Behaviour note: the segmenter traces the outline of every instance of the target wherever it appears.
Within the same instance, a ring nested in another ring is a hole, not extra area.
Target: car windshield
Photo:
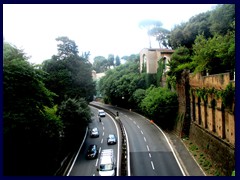
[[[114,135],[109,135],[110,140],[111,139],[115,139]]]
[[[113,165],[111,164],[104,164],[100,165],[100,170],[102,171],[106,171],[113,170]]]
[[[97,129],[95,128],[91,130],[93,131],[91,132],[97,132]]]

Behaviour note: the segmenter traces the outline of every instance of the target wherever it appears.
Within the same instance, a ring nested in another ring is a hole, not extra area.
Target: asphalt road
[[[97,170],[97,168],[99,161],[99,157],[102,149],[114,149],[114,153],[116,161],[117,169],[118,172],[118,157],[119,147],[118,143],[114,145],[107,145],[107,138],[108,134],[114,134],[118,137],[119,132],[116,127],[116,124],[107,114],[106,117],[101,117],[102,121],[100,123],[97,114],[98,113],[96,108],[91,107],[91,110],[94,115],[92,118],[92,123],[90,123],[89,128],[90,129],[94,127],[97,127],[99,131],[100,136],[97,138],[92,138],[90,137],[90,133],[88,132],[86,139],[81,149],[71,170],[70,171],[69,176],[99,176],[99,174]],[[99,155],[97,159],[92,159],[90,160],[86,159],[86,157],[87,149],[90,144],[95,144],[98,146],[99,150]]]
[[[185,175],[175,155],[172,150],[168,141],[165,137],[164,133],[158,128],[152,124],[144,117],[135,113],[117,107],[99,104],[115,112],[119,111],[119,116],[123,124],[126,129],[129,142],[130,150],[130,164],[131,176],[181,176]]]

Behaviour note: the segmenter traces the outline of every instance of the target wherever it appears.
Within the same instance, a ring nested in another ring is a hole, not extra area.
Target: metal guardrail
[[[120,169],[120,175],[123,176],[128,176],[128,152],[126,135],[123,124],[122,123],[118,115],[118,113],[117,111],[115,115],[112,111],[111,111],[108,109],[106,109],[100,106],[98,106],[94,104],[88,104],[91,106],[95,107],[99,109],[102,109],[107,113],[114,118],[119,125],[121,132],[122,137],[121,144],[122,148],[121,149],[121,159],[120,157],[121,161],[121,167],[119,167]]]

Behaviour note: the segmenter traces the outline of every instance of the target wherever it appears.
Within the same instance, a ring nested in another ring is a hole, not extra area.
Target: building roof
[[[172,53],[175,51],[171,49],[157,48],[143,48],[140,52],[144,50],[153,51],[159,51],[163,53]]]

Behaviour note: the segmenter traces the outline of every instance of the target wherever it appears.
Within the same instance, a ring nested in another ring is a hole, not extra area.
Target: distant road
[[[101,105],[115,112],[119,111],[119,116],[122,122],[126,129],[128,135],[130,148],[130,158],[131,176],[183,176],[185,175],[182,170],[171,149],[163,133],[159,129],[144,118],[144,117],[133,112],[116,107],[102,104],[96,104]]]

